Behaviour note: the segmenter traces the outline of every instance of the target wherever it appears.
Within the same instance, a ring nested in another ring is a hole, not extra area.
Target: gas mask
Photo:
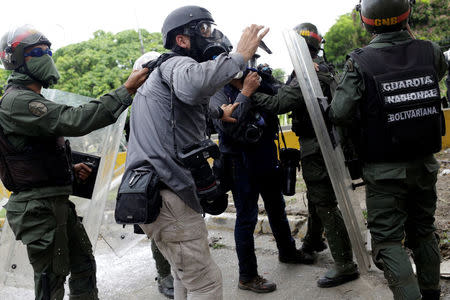
[[[199,62],[202,62],[213,59],[222,53],[226,52],[227,53],[231,52],[232,48],[233,48],[228,38],[219,30],[214,28],[215,24],[209,21],[202,21],[186,28],[185,34],[191,37],[191,48],[188,55],[195,59]]]

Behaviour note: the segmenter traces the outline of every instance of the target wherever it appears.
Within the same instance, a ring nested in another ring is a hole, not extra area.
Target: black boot
[[[440,298],[440,294],[441,290],[439,289],[437,290],[421,290],[422,298],[422,300],[439,300]]]
[[[337,286],[352,280],[359,278],[359,274],[357,266],[353,261],[353,255],[350,240],[341,213],[337,207],[321,207],[317,206],[317,212],[323,223],[326,237],[327,238],[331,253],[335,262],[335,264],[324,276],[319,279],[317,283],[319,287],[330,287]]]
[[[304,252],[300,249],[297,249],[293,252],[288,254],[280,255],[279,256],[279,261],[283,263],[294,264],[312,264],[314,263],[314,259],[315,257],[309,253]]]
[[[173,282],[174,280],[171,274],[169,274],[169,275],[163,278],[157,278],[158,284],[158,289],[161,294],[170,299],[174,299],[174,287]]]

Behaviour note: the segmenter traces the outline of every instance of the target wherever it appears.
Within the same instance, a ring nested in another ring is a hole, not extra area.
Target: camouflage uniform
[[[364,162],[363,167],[363,177],[366,184],[366,198],[368,213],[368,226],[372,236],[373,258],[378,267],[383,269],[384,273],[395,299],[418,299],[428,291],[439,290],[439,272],[440,258],[437,240],[435,236],[434,217],[437,197],[435,187],[439,165],[434,156],[430,154],[410,160],[386,162]],[[329,115],[332,121],[338,125],[348,125],[350,120],[356,115],[358,108],[365,99],[367,91],[360,66],[351,58],[346,63],[344,75],[331,104]],[[406,31],[397,31],[377,35],[367,47],[380,48],[390,47],[410,42],[411,38]],[[443,77],[447,67],[442,53],[437,45],[433,44],[434,68],[440,81]],[[412,250],[417,270],[417,280],[414,275],[408,255],[402,246],[402,240],[406,237],[406,246]]]
[[[43,284],[50,289],[51,299],[63,299],[64,293],[64,284],[66,276],[71,273],[69,281],[70,299],[98,299],[97,292],[95,270],[95,262],[90,241],[83,226],[77,216],[74,204],[67,199],[72,192],[72,185],[64,186],[44,186],[18,192],[12,194],[6,206],[7,212],[7,219],[17,239],[22,241],[27,247],[29,260],[34,269],[35,291],[36,299],[44,299]],[[8,83],[19,87],[4,96],[1,101],[0,112],[0,125],[9,142],[20,151],[24,150],[30,139],[63,136],[80,136],[115,122],[121,113],[131,104],[132,100],[127,90],[123,86],[108,94],[83,106],[75,108],[60,104],[47,100],[41,95],[31,90],[10,78]]]

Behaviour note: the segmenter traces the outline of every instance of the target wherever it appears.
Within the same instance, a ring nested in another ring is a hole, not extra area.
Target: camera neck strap
[[[277,115],[277,120],[279,131],[278,135],[277,133],[278,147],[279,153],[281,152],[280,141],[280,133],[281,135],[281,139],[284,145],[284,148],[287,148],[287,146],[284,135],[280,122],[278,118],[278,116]]]
[[[162,82],[167,85],[170,91],[170,99],[171,119],[170,123],[171,123],[173,142],[174,150],[176,158],[177,161],[181,162],[180,158],[179,160],[178,147],[176,141],[176,129],[175,108],[175,99],[179,100],[174,91],[173,84],[174,69],[172,69],[170,77],[170,80],[168,84],[162,79]],[[205,115],[205,119],[209,118],[208,112],[206,109]],[[160,71],[161,79],[162,75]]]
[[[169,85],[170,93],[171,101],[170,99],[171,119],[171,124],[173,140],[173,143],[175,155],[177,160],[179,160],[178,149],[176,142],[175,130],[176,130],[175,110],[174,99],[173,79],[174,71],[174,69],[172,69],[170,79]]]

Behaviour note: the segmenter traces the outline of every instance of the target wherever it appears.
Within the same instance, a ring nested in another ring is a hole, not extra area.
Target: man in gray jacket
[[[179,152],[187,145],[205,140],[206,121],[209,99],[216,91],[245,70],[246,63],[254,54],[259,44],[268,30],[260,34],[261,26],[253,25],[245,29],[237,46],[236,52],[232,54],[223,53],[219,55],[213,54],[226,38],[221,32],[212,28],[214,20],[206,9],[194,5],[178,8],[167,16],[162,29],[164,47],[177,54],[163,63],[150,76],[136,95],[130,121],[131,131],[127,156],[127,170],[152,165],[160,177],[164,186],[161,190],[162,206],[158,218],[152,223],[141,226],[146,234],[155,240],[157,246],[170,263],[174,277],[175,299],[222,299],[222,278],[220,270],[211,257],[208,246],[206,226],[201,214],[203,210],[197,195],[195,183],[190,171],[180,163]]]

